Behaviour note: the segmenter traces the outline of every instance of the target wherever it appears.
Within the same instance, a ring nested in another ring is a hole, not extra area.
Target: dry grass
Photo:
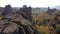
[[[51,28],[47,26],[40,26],[36,25],[37,30],[42,34],[44,33],[45,34],[50,34],[50,30]]]

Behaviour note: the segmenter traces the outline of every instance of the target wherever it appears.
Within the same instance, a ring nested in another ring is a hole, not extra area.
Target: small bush
[[[50,34],[50,28],[48,31],[48,27],[42,26],[40,26],[36,25],[36,29],[41,33],[39,34]]]
[[[60,25],[57,25],[57,26],[56,30],[58,34],[60,34]]]

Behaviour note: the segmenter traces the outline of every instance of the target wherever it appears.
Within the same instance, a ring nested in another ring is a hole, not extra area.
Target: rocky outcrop
[[[7,15],[0,20],[0,25],[1,23],[0,28],[0,32],[6,34],[4,33],[11,34],[39,34],[39,33],[34,27],[32,24],[33,23],[28,20],[23,18],[21,15],[17,14],[12,14],[14,15],[11,14],[9,15]]]
[[[4,16],[8,15],[9,14],[13,13],[13,10],[11,6],[10,5],[6,5],[6,6],[3,11],[2,14]]]
[[[21,13],[17,12],[19,13],[13,13],[13,10],[11,6],[9,5],[7,5],[4,9],[4,11],[2,13],[3,16],[0,20],[0,34],[39,34],[39,33],[34,27],[31,21],[29,21],[33,19],[30,19],[31,15],[31,11],[30,13],[31,9],[30,6],[27,10],[26,6],[24,9],[21,9],[21,11],[24,13],[19,12]],[[26,9],[25,10],[25,8],[26,8]],[[28,11],[30,12],[27,12]],[[30,14],[30,15],[29,16],[29,14]],[[22,10],[23,10],[23,11],[22,11]]]
[[[31,11],[32,13],[32,8],[30,6],[28,7],[25,5],[24,4],[22,8],[20,8],[20,10],[16,13],[22,14],[24,18],[30,20],[32,23],[32,16]]]

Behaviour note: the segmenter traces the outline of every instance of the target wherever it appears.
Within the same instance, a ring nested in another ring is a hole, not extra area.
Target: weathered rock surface
[[[25,19],[20,15],[19,14],[13,14],[14,15],[10,14],[10,15],[7,15],[0,20],[0,32],[2,31],[3,33],[7,33],[7,34],[39,34],[37,33],[38,31],[32,26],[32,22],[30,22],[29,20]],[[7,23],[9,23],[8,25]],[[7,26],[6,26],[7,25]],[[3,31],[2,30],[3,30]]]

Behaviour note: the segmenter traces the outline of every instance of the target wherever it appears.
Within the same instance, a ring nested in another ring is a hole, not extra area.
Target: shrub
[[[50,28],[49,30],[48,26],[40,26],[36,25],[36,29],[41,33],[39,34],[50,34]]]
[[[56,30],[58,34],[60,34],[60,25],[57,25],[57,26]]]

